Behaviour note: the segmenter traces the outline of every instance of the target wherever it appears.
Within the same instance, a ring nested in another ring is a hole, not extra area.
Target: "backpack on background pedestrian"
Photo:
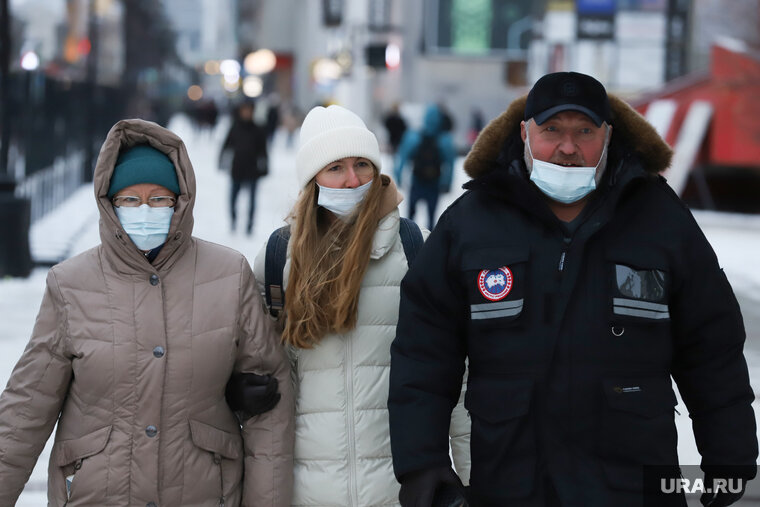
[[[381,158],[377,139],[358,116],[341,106],[313,108],[303,122],[295,163],[301,192],[289,218],[290,226],[276,231],[255,259],[254,272],[271,312],[279,317],[283,342],[291,359],[296,395],[296,433],[293,506],[341,505],[355,507],[371,505],[398,505],[399,486],[392,471],[387,408],[390,345],[395,335],[401,281],[426,235],[414,222],[400,218],[398,207],[401,197],[390,177],[380,174]],[[466,484],[469,465],[469,424],[460,399],[450,420],[449,440],[458,474]]]
[[[99,155],[94,176],[95,195],[100,215],[101,244],[49,269],[47,287],[29,344],[15,367],[0,400],[0,505],[11,506],[16,502],[50,434],[57,422],[48,471],[48,504],[57,506],[144,505],[149,507],[191,505],[290,505],[294,438],[293,397],[288,361],[256,289],[251,269],[242,253],[192,237],[196,182],[185,145],[174,133],[144,120],[122,120],[110,130]],[[256,416],[240,422],[226,401],[225,392],[229,377],[245,373],[247,381],[264,387],[263,403],[246,407]]]
[[[453,168],[456,152],[451,135],[441,129],[441,113],[438,105],[430,104],[425,110],[422,129],[416,130],[409,130],[404,134],[395,159],[394,177],[401,186],[405,167],[411,160],[412,172],[411,185],[408,208],[408,218],[414,219],[418,201],[423,200],[427,204],[428,224],[431,230],[435,225],[435,219],[439,195],[450,191],[453,175]]]
[[[249,192],[249,203],[246,216],[246,234],[251,236],[254,222],[255,200],[258,179],[268,174],[267,132],[265,128],[260,126],[254,122],[255,105],[251,102],[243,102],[236,107],[233,122],[221,148],[219,160],[220,168],[224,163],[225,154],[231,151],[231,159],[230,215],[231,231],[235,230],[237,222],[237,198],[241,189],[245,186]]]
[[[473,146],[479,134],[485,125],[485,122],[482,111],[477,107],[473,107],[471,110],[471,118],[470,127],[467,134],[467,139],[469,147]]]

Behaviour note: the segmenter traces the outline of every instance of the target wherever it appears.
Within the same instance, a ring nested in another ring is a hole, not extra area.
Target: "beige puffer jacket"
[[[178,137],[154,123],[125,119],[111,129],[99,155],[94,184],[100,215],[101,245],[53,267],[48,274],[46,293],[29,343],[0,398],[0,506],[13,506],[57,420],[58,426],[49,465],[48,498],[51,506],[288,506],[292,489],[293,399],[288,363],[270,319],[266,318],[249,265],[239,252],[191,237],[196,180],[184,145]],[[167,242],[151,265],[123,231],[106,194],[119,148],[145,142],[167,154],[176,166],[181,189]],[[248,420],[242,429],[224,399],[225,384],[233,371],[275,374],[283,397],[272,411]],[[65,477],[74,475],[68,502]]]
[[[313,349],[290,349],[296,388],[296,434],[293,506],[398,506],[399,485],[393,473],[387,407],[390,366],[390,345],[394,338],[398,316],[401,281],[407,270],[407,260],[399,234],[399,212],[396,206],[397,187],[391,182],[386,189],[386,196],[393,196],[392,208],[379,223],[373,242],[370,262],[362,282],[358,308],[358,321],[355,329],[345,334],[329,334]],[[470,460],[469,453],[470,423],[463,406],[463,396],[452,415],[451,442],[455,468],[466,485],[469,481]],[[254,273],[263,293],[266,245],[254,261]],[[286,288],[290,267],[290,251],[288,251],[282,282]]]

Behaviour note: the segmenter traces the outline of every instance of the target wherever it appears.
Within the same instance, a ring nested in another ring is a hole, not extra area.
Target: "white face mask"
[[[318,205],[323,207],[330,211],[339,217],[345,219],[350,216],[357,206],[364,198],[371,185],[372,181],[355,188],[335,188],[325,187],[317,184],[319,190]]]
[[[174,211],[174,207],[151,207],[145,203],[137,207],[113,207],[124,229],[139,250],[151,250],[163,244],[166,240]]]
[[[609,137],[609,128],[606,134],[604,147],[598,163],[592,167],[569,167],[535,159],[532,155],[529,138],[529,130],[526,125],[526,137],[527,157],[530,157],[530,180],[546,195],[556,201],[568,204],[580,200],[596,188],[597,181],[597,170],[606,165],[606,155]],[[600,178],[603,171],[599,171]]]

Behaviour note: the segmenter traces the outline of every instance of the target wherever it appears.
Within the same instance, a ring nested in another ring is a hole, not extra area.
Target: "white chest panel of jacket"
[[[398,506],[399,485],[393,473],[387,407],[390,367],[390,347],[395,335],[400,296],[400,283],[409,267],[398,232],[398,210],[381,219],[374,241],[371,259],[364,277],[360,294],[356,329],[344,334],[331,334],[325,337],[312,349],[289,349],[296,387],[296,431],[293,506]],[[264,248],[255,261],[255,271],[260,284],[263,279]],[[464,481],[469,478],[469,456],[458,459],[455,455],[455,462],[467,463]],[[286,287],[290,265],[289,258],[284,269],[284,283]],[[468,444],[469,426],[464,437]]]

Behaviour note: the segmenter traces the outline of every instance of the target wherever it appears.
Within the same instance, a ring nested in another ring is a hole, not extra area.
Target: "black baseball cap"
[[[533,118],[536,123],[540,125],[552,116],[562,111],[573,110],[586,114],[597,126],[601,126],[603,122],[611,123],[611,110],[607,94],[603,85],[591,76],[574,72],[558,72],[545,75],[536,82],[528,95],[524,115],[524,121]]]

